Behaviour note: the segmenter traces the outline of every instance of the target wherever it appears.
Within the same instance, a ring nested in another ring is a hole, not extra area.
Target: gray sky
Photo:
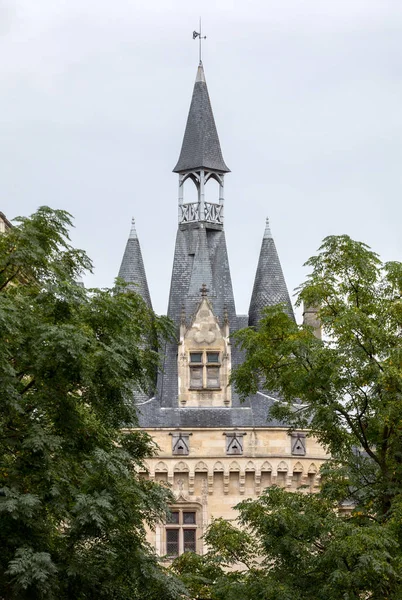
[[[85,249],[95,263],[95,275],[86,278],[86,285],[110,286],[118,271],[130,227],[131,215],[135,216],[154,308],[158,313],[166,313],[177,221],[177,175],[171,173],[179,154],[198,61],[198,46],[191,38],[201,12],[206,36],[203,61],[224,157],[232,172],[226,178],[225,225],[237,310],[247,312],[266,215],[269,219],[290,292],[306,277],[302,265],[326,235],[346,233],[371,245],[386,260],[402,260],[401,224],[402,220],[402,0],[205,0],[201,2],[186,0],[0,0],[0,208],[9,218],[32,213],[41,203],[69,210],[75,217],[74,244]]]

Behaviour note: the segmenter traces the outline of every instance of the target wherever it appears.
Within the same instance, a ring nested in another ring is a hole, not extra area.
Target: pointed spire
[[[265,239],[272,238],[272,235],[269,222],[269,218],[267,216],[266,221],[266,225],[263,238]]]
[[[136,230],[135,221],[134,217],[132,217],[131,226],[129,237],[129,239],[138,239],[137,233]]]
[[[257,326],[262,314],[262,309],[267,306],[272,306],[280,303],[285,305],[287,313],[294,319],[294,314],[286,284],[277,252],[274,240],[270,228],[268,219],[267,219],[255,278],[249,311],[249,326]]]
[[[142,256],[141,249],[136,231],[134,218],[132,218],[131,228],[119,272],[118,277],[127,282],[129,289],[139,294],[150,308],[152,307]]]
[[[191,103],[182,146],[180,156],[177,164],[174,169],[174,172],[178,173],[190,170],[207,169],[223,173],[230,172],[224,161],[207,88],[202,62],[200,62],[198,69]]]

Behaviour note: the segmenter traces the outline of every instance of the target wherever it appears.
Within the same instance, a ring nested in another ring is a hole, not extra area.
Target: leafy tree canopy
[[[169,493],[161,486],[139,478],[135,471],[154,450],[150,437],[141,432],[121,433],[124,425],[137,423],[132,403],[133,390],[149,390],[155,374],[157,354],[152,343],[158,335],[169,335],[170,325],[165,319],[156,317],[139,296],[121,289],[87,290],[76,282],[81,272],[91,269],[91,263],[84,253],[70,247],[68,235],[71,219],[67,212],[42,207],[30,218],[17,218],[17,225],[0,237],[0,599],[141,599],[178,598],[183,587],[160,566],[146,540],[145,528],[165,514]]]
[[[289,493],[275,487],[266,489],[258,500],[241,502],[238,506],[241,529],[218,520],[212,524],[207,536],[211,551],[199,568],[222,561],[235,570],[228,576],[223,569],[211,579],[206,598],[301,599],[402,599],[402,392],[402,264],[398,262],[383,263],[369,247],[344,236],[325,238],[317,256],[306,262],[312,271],[298,291],[298,304],[317,307],[323,330],[323,340],[317,339],[309,326],[299,326],[278,307],[266,308],[258,329],[245,329],[236,334],[236,341],[245,352],[246,360],[233,374],[233,383],[243,397],[262,388],[279,392],[284,401],[273,404],[270,414],[297,428],[309,429],[333,457],[322,470],[321,492],[315,495],[305,492]],[[196,583],[183,558],[174,567],[197,593]]]

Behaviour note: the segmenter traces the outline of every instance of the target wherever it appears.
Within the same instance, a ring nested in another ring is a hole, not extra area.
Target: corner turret
[[[149,307],[152,308],[152,305],[147,280],[142,256],[141,249],[136,230],[134,217],[132,218],[131,229],[119,271],[118,277],[122,279],[128,284],[128,288],[140,295]]]
[[[249,325],[256,327],[262,315],[262,311],[264,307],[279,304],[283,304],[288,315],[294,319],[294,314],[286,284],[269,223],[269,219],[267,218],[254,284],[249,311]]]

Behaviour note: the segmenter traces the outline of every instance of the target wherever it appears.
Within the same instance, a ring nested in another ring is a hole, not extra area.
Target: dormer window
[[[296,455],[302,456],[306,455],[306,434],[299,432],[291,432],[291,454]]]
[[[215,351],[205,351],[201,352],[190,352],[190,389],[220,389],[220,353]]]
[[[226,433],[226,455],[243,455],[243,435],[245,434],[239,433]]]
[[[189,434],[181,433],[174,434],[170,434],[172,435],[172,455],[189,455]]]

